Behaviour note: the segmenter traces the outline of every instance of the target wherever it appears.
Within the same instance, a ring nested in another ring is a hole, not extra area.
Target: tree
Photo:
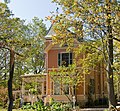
[[[57,70],[53,68],[54,69],[50,71],[50,73],[52,80],[61,86],[63,87],[60,87],[60,91],[61,89],[63,93],[64,93],[71,103],[73,102],[68,95],[69,91],[68,92],[68,88],[70,88],[70,93],[72,96],[73,98],[74,96],[76,101],[76,92],[77,88],[76,87],[80,84],[78,83],[83,83],[84,79],[83,76],[85,76],[81,74],[82,72],[82,70],[78,68],[77,69],[76,62],[75,62],[71,65],[70,65],[67,67],[63,65],[58,68],[58,70]]]
[[[5,3],[10,3],[10,0],[4,0]]]
[[[22,52],[21,53],[25,56],[23,57],[17,56],[16,59],[16,63],[15,67],[13,83],[14,83],[14,90],[20,90],[21,86],[21,81],[20,76],[26,73],[27,74],[31,73],[34,74],[38,74],[38,73],[40,74],[43,69],[44,65],[44,51],[43,53],[44,47],[44,36],[46,33],[46,27],[42,20],[36,17],[34,17],[30,23],[27,23],[23,29],[23,36],[25,41],[27,38],[27,45],[24,44],[21,48],[22,48]]]
[[[112,55],[116,52],[113,53],[114,49],[116,48],[113,40],[114,40],[118,42],[120,41],[119,37],[120,35],[119,28],[120,30],[120,23],[118,22],[120,19],[119,7],[119,3],[115,0],[111,1],[107,0],[101,1],[103,0],[70,0],[72,1],[66,0],[53,0],[53,2],[55,2],[59,5],[60,5],[62,9],[62,13],[57,15],[58,16],[54,15],[51,19],[55,21],[54,30],[56,34],[53,37],[54,42],[62,44],[62,45],[67,43],[69,49],[73,49],[74,43],[74,39],[78,39],[80,41],[85,41],[81,43],[80,44],[77,51],[76,50],[76,54],[84,53],[85,51],[86,57],[83,62],[82,60],[83,63],[80,62],[84,68],[88,67],[92,64],[95,64],[97,60],[98,61],[104,59],[104,63],[106,64],[107,77],[108,81],[108,89],[109,107],[114,106],[116,106],[116,103],[114,91],[113,76],[114,76],[113,71],[116,71],[114,65],[114,55]],[[85,66],[85,61],[88,64],[86,65]],[[94,57],[96,58],[94,60],[93,56]],[[98,60],[96,59],[99,58]],[[90,61],[86,61],[87,60],[88,60]]]
[[[18,80],[20,74],[24,74],[26,72],[30,73],[28,72],[38,73],[40,72],[42,68],[44,63],[43,60],[43,52],[44,42],[43,37],[46,33],[46,28],[42,20],[39,20],[36,16],[33,20],[33,23],[28,23],[30,24],[25,25],[25,21],[18,18],[13,18],[13,15],[8,8],[6,4],[0,3],[0,26],[0,50],[1,50],[0,54],[1,60],[0,59],[1,64],[0,69],[1,67],[1,74],[5,80],[6,79],[8,74],[8,89],[9,101],[9,105],[8,110],[10,111],[12,110],[13,102],[12,87],[14,79],[15,81],[15,82],[19,83],[20,80]],[[8,71],[8,69],[8,65],[10,65],[10,67]],[[39,58],[42,61],[38,61]],[[25,69],[29,68],[28,69],[28,70]],[[9,75],[8,72],[9,71]]]
[[[20,56],[21,50],[21,46],[27,43],[25,41],[24,43],[24,38],[22,37],[22,33],[21,29],[22,29],[24,25],[23,26],[24,21],[22,21],[18,18],[14,18],[13,19],[12,14],[8,8],[6,4],[0,3],[0,11],[1,9],[0,14],[0,49],[6,51],[2,53],[1,52],[1,56],[2,58],[6,52],[7,54],[7,49],[9,52],[9,56],[7,57],[11,58],[6,62],[9,62],[10,67],[9,68],[8,88],[8,92],[9,102],[8,111],[12,111],[13,102],[12,87],[12,83],[14,70],[15,56],[18,55]],[[3,68],[7,66],[3,64],[1,64],[4,65],[0,68]],[[17,50],[18,52],[15,51]],[[3,53],[3,56],[2,55]],[[3,60],[4,62],[4,59]]]
[[[26,71],[26,73],[32,73],[36,74],[41,72],[43,70],[44,64],[44,36],[45,36],[47,31],[46,28],[45,23],[44,25],[43,20],[41,20],[37,17],[34,17],[32,20],[32,22],[27,24],[27,29],[25,33],[26,33],[26,36],[25,37],[29,39],[31,45],[30,47],[30,51],[25,52],[26,58],[25,56],[24,63],[23,65],[22,65]]]

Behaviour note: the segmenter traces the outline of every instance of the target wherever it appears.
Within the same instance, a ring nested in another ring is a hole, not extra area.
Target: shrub
[[[28,109],[33,109],[31,104],[30,103],[26,103],[28,104],[22,106],[22,108],[23,110]]]
[[[95,100],[94,103],[95,106],[102,105],[108,105],[108,98],[106,97],[102,98],[100,98]]]
[[[13,108],[16,109],[18,109],[20,106],[20,98],[19,98],[15,100],[13,104]]]
[[[37,110],[38,111],[48,111],[49,107],[48,106],[44,106],[44,104],[42,100],[38,100],[40,101],[34,103],[32,107],[32,108]]]
[[[102,108],[103,106],[106,107],[108,106],[108,98],[106,97],[103,98],[99,98],[93,101],[93,99],[89,98],[87,102],[85,103],[85,107],[100,107],[102,104]]]
[[[5,88],[2,86],[0,86],[0,104],[3,108],[7,107],[8,96],[7,92],[8,92],[7,88]]]
[[[72,110],[72,105],[70,104],[61,103],[57,102],[53,102],[49,105],[48,106],[44,106],[44,104],[42,100],[39,101],[34,103],[33,105],[27,104],[22,107],[22,109],[32,109],[38,111],[70,111],[71,108]]]

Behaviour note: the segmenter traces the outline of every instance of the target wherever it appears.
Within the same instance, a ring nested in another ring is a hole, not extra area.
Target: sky
[[[51,3],[51,0],[11,0],[11,1],[8,5],[10,10],[11,10],[15,17],[20,17],[18,18],[24,19],[28,22],[30,22],[31,21],[33,17],[36,17],[34,16],[41,18],[39,19],[43,19],[45,24],[46,24],[47,28],[51,27],[50,26],[50,22],[49,21],[45,21],[45,17],[52,15],[50,13],[50,12],[55,11],[57,6],[56,7],[55,3]]]

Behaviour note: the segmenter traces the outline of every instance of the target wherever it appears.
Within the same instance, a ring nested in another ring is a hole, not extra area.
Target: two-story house
[[[46,94],[51,96],[53,98],[59,101],[69,101],[67,97],[66,99],[64,92],[63,94],[62,90],[61,90],[63,86],[60,86],[61,83],[58,84],[56,81],[52,81],[50,77],[51,75],[48,73],[53,69],[58,69],[59,66],[63,64],[64,61],[65,63],[66,68],[69,64],[72,64],[74,56],[71,52],[66,52],[66,47],[61,47],[58,45],[53,45],[52,40],[52,35],[54,35],[55,34],[51,27],[51,29],[49,31],[49,33],[45,36],[46,42],[45,41],[46,46],[45,51],[45,67],[47,74],[47,84],[46,88],[47,88]],[[97,69],[93,69],[95,70],[90,72],[92,73],[88,75],[84,75],[84,80],[81,84],[80,82],[81,85],[78,85],[75,92],[76,92],[77,100],[78,101],[87,101],[88,97],[88,95],[90,91],[90,89],[94,100],[98,98],[103,98],[103,95],[104,97],[106,93],[107,95],[107,84],[105,75],[105,69],[104,71],[101,67],[97,67]],[[71,98],[70,88],[68,88],[68,94]],[[76,40],[75,39],[75,44],[79,44],[80,42]]]
[[[71,88],[67,85],[63,85],[56,80],[54,80],[51,78],[50,71],[54,69],[56,70],[63,64],[64,61],[65,63],[66,68],[68,65],[73,63],[74,54],[73,56],[72,52],[66,52],[66,47],[61,47],[58,45],[54,45],[52,41],[52,35],[54,35],[55,34],[52,28],[53,27],[51,27],[48,33],[45,37],[45,44],[46,46],[44,51],[45,55],[45,72],[42,76],[42,74],[34,75],[28,75],[22,76],[23,84],[22,89],[22,93],[24,100],[26,95],[25,94],[24,81],[28,79],[25,78],[36,78],[36,82],[41,83],[41,85],[39,84],[36,89],[38,88],[40,90],[38,94],[40,98],[44,97],[44,101],[47,102],[48,102],[50,98],[52,98],[56,101],[69,102],[73,100],[73,93],[71,93],[74,89],[76,93],[75,94],[77,102],[81,102],[83,103],[87,101],[90,94],[91,92],[92,97],[94,100],[100,98],[102,98],[107,95],[107,87],[106,76],[105,72],[102,68],[98,67],[95,68],[95,70],[91,71],[89,75],[83,75],[84,78],[82,82],[78,85],[76,89],[72,88]],[[75,40],[75,44],[79,44],[79,41]],[[65,88],[65,92],[62,91],[63,87]],[[25,100],[31,101],[31,99],[27,99]],[[41,77],[41,79],[38,79],[38,77]],[[34,97],[36,101],[36,96],[34,96]],[[31,80],[33,79],[29,79]]]

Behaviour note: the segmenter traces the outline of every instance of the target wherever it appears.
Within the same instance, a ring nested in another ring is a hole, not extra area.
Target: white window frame
[[[62,52],[58,53],[58,58],[57,56],[58,61],[57,59],[58,64],[57,62],[58,67],[61,66],[62,64],[61,65],[62,61],[62,54],[67,54],[68,53],[69,55],[69,63],[70,65],[70,61],[73,60],[73,54],[71,59],[70,57],[70,54],[72,54],[72,52],[71,52]],[[60,66],[59,64],[59,55],[60,53]]]

